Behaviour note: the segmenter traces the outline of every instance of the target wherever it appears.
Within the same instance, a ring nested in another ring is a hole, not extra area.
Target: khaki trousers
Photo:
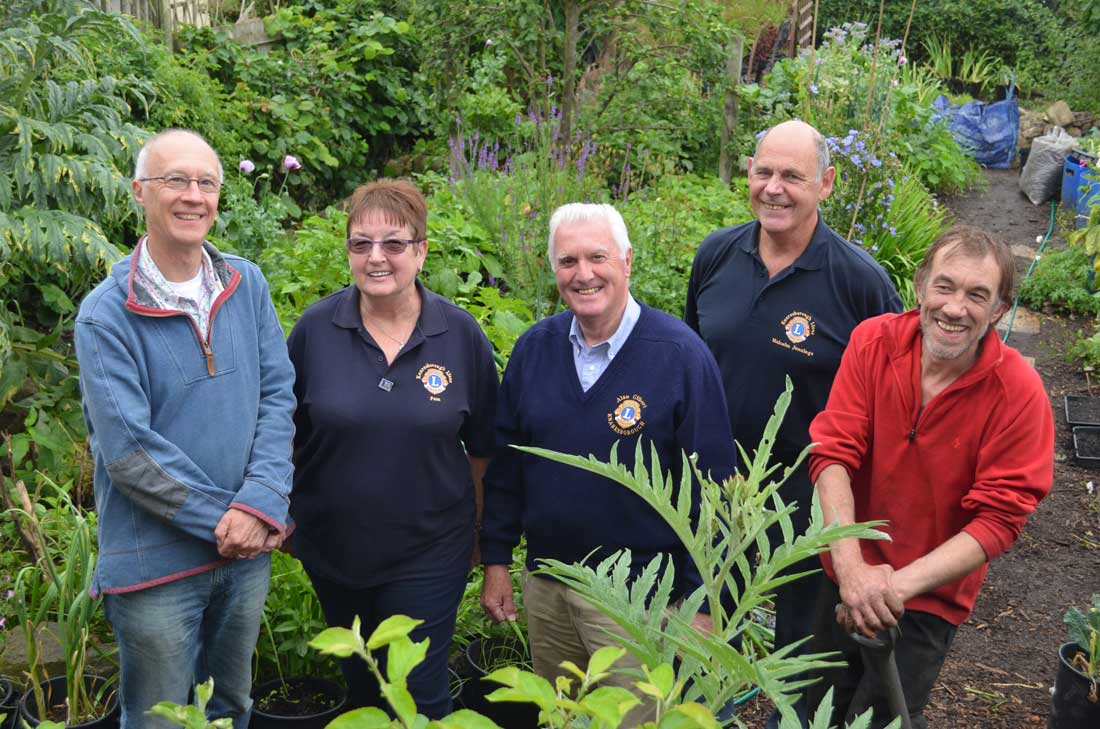
[[[523,577],[523,597],[528,623],[528,632],[534,672],[552,682],[558,675],[574,677],[574,687],[578,684],[575,677],[559,666],[568,659],[584,671],[592,654],[602,647],[618,645],[606,631],[624,636],[622,629],[611,619],[587,602],[578,594],[557,580],[531,576],[526,570]],[[643,702],[628,713],[622,727],[635,727],[655,719],[656,711],[652,700],[640,693],[634,686],[635,679],[613,671],[600,685],[618,686],[629,690]],[[641,664],[634,655],[628,652],[614,664],[613,669],[640,668]]]

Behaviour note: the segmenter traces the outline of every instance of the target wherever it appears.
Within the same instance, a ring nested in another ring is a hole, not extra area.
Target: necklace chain
[[[379,323],[376,319],[372,319],[371,322],[378,330],[382,335],[396,343],[401,347],[404,347],[408,340],[408,337],[404,340],[398,339],[387,332]],[[412,331],[415,331],[416,327],[414,322],[414,326],[409,335],[411,336]]]

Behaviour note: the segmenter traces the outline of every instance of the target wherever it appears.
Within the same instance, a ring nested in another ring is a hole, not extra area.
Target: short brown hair
[[[917,292],[921,291],[926,283],[936,254],[942,250],[950,248],[948,255],[960,254],[979,259],[992,255],[1000,273],[1000,280],[997,291],[999,303],[1006,304],[1011,303],[1015,276],[1015,263],[1014,256],[1009,246],[976,227],[968,225],[955,225],[936,239],[927,250],[924,258],[914,274],[914,282]]]
[[[379,214],[387,223],[410,228],[414,239],[418,241],[426,239],[427,211],[426,203],[420,191],[414,183],[407,179],[393,179],[383,178],[359,186],[349,198],[347,206],[348,215],[347,232],[349,237],[352,225],[373,214]]]

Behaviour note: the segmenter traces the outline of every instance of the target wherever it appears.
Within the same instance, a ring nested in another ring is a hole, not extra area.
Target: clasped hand
[[[904,600],[894,585],[895,570],[888,565],[872,565],[862,564],[847,571],[842,578],[838,573],[838,579],[842,604],[837,611],[837,621],[849,632],[858,632],[873,639],[879,633],[897,624],[904,612]]]
[[[237,559],[249,559],[278,548],[282,543],[284,536],[282,531],[272,529],[266,522],[242,510],[231,508],[225,512],[214,530],[219,554],[224,558]]]

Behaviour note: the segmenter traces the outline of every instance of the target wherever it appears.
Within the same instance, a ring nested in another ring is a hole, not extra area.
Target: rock
[[[1064,127],[1073,123],[1074,120],[1073,113],[1066,102],[1060,100],[1049,106],[1046,112],[1046,118],[1051,124]]]
[[[1073,125],[1065,127],[1065,131],[1072,136],[1079,138],[1083,136],[1082,132],[1083,131],[1079,128]]]
[[[22,629],[15,627],[6,632],[6,644],[0,656],[0,674],[21,679],[26,677],[29,667],[26,641]],[[57,623],[49,622],[38,626],[39,661],[48,676],[65,676],[65,656],[57,639]],[[109,658],[101,658],[94,646],[90,643],[87,650],[87,664],[89,672],[107,676],[111,675],[116,669]],[[112,647],[101,645],[101,650],[109,654]]]
[[[43,624],[38,627],[39,659],[49,676],[65,675],[65,656],[56,638],[57,624],[52,622]],[[24,676],[28,670],[28,656],[26,640],[22,629],[8,630],[6,646],[0,657],[0,674],[11,676]]]
[[[1042,113],[1026,109],[1020,109],[1020,118],[1018,132],[1018,140],[1017,145],[1019,149],[1029,149],[1033,139],[1042,135],[1046,132],[1049,126]]]
[[[1094,127],[1100,127],[1100,118],[1088,112],[1074,112],[1072,125],[1086,132]]]

